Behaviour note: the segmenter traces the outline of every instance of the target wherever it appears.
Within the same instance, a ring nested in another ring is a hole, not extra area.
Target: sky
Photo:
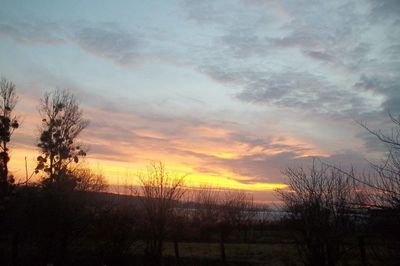
[[[34,168],[38,150],[36,146],[40,122],[37,107],[43,92],[66,88],[77,96],[85,116],[91,122],[79,140],[89,148],[86,164],[106,176],[110,184],[124,184],[133,181],[137,172],[153,162],[163,161],[169,170],[178,174],[188,174],[187,185],[207,185],[256,191],[259,198],[273,200],[272,191],[286,182],[282,172],[285,168],[310,164],[312,157],[343,166],[364,167],[367,160],[378,158],[384,148],[356,122],[366,122],[371,128],[390,129],[388,114],[400,115],[400,2],[396,0],[324,1],[270,1],[262,0],[198,1],[194,0],[132,1],[43,1],[2,0],[0,11],[0,75],[16,83],[20,101],[15,109],[22,121],[22,126],[13,136],[11,170],[18,176],[25,176],[25,155],[29,170]]]

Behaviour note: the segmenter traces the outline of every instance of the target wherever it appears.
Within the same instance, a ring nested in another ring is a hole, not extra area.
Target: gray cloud
[[[202,24],[205,23],[219,23],[225,21],[228,17],[227,10],[222,13],[216,1],[205,0],[203,1],[190,0],[182,1],[182,6],[187,13],[189,18],[194,20]]]
[[[200,67],[201,72],[207,74],[213,79],[230,87],[239,92],[233,93],[238,100],[259,105],[280,106],[299,109],[307,113],[328,115],[328,119],[361,117],[378,118],[388,111],[399,112],[399,93],[397,84],[390,80],[398,78],[398,39],[393,33],[398,32],[394,24],[387,24],[373,19],[378,13],[383,14],[390,9],[397,11],[399,1],[366,1],[364,5],[346,0],[333,2],[321,1],[308,1],[301,4],[283,0],[271,3],[265,1],[247,0],[226,4],[221,10],[221,5],[213,4],[214,13],[218,7],[221,14],[231,13],[239,7],[245,13],[252,12],[267,15],[269,20],[261,19],[262,15],[255,15],[242,24],[241,18],[230,19],[225,16],[211,22],[222,28],[221,35],[215,39],[214,46],[210,48],[214,57],[203,61]],[[372,92],[360,89],[363,86],[370,86],[363,79],[358,86],[353,86],[359,76],[363,75],[370,77],[384,71],[391,74],[379,77],[381,89],[377,89]],[[196,21],[206,24],[207,17],[196,16]],[[381,31],[383,39],[374,38],[377,31]],[[396,19],[396,12],[388,12],[390,18]],[[196,5],[192,2],[185,2],[190,6],[195,10]],[[347,78],[348,84],[335,82]],[[305,65],[298,65],[295,60],[302,60]],[[189,13],[189,17],[193,18],[193,13]],[[282,61],[277,60],[282,54]],[[295,59],[288,59],[292,55]],[[199,13],[204,13],[200,8]],[[308,68],[311,64],[312,71]]]
[[[344,1],[334,4],[318,1],[308,1],[307,4],[294,3],[290,1],[280,1],[271,3],[263,1],[245,1],[241,7],[244,13],[253,11],[252,16],[245,16],[242,22],[240,13],[237,19],[233,20],[228,19],[219,21],[220,26],[225,26],[226,32],[221,39],[225,50],[235,57],[244,58],[256,55],[261,56],[272,54],[275,49],[293,49],[297,47],[304,51],[304,55],[316,60],[325,60],[350,69],[356,68],[366,60],[365,55],[369,46],[365,43],[360,44],[358,37],[364,33],[366,29],[367,16],[354,13],[357,8],[354,4]],[[234,9],[234,5],[227,5],[221,12]],[[278,13],[285,13],[286,18],[279,17]]]
[[[0,22],[0,35],[6,36],[10,37],[19,42],[24,43],[36,43],[55,44],[59,44],[65,42],[65,29],[56,23],[39,21],[40,20],[34,21],[6,21]]]
[[[264,38],[259,36],[252,31],[251,28],[247,28],[239,27],[241,28],[234,27],[236,28],[230,30],[227,34],[221,37],[222,45],[226,46],[227,51],[234,57],[239,58],[245,58],[253,56],[257,56],[262,55],[268,53],[270,47],[269,47],[268,43]]]
[[[310,57],[319,60],[331,62],[334,61],[333,55],[332,57],[328,52],[322,51],[305,50],[304,53],[305,54]]]
[[[89,23],[82,21],[67,24],[58,22],[45,22],[37,19],[28,21],[22,20],[16,20],[4,22],[0,22],[0,36],[2,35],[13,39],[18,42],[25,43],[42,43],[50,45],[55,45],[68,42],[75,44],[82,49],[97,56],[109,59],[118,64],[123,65],[131,64],[136,62],[140,56],[140,51],[143,46],[141,34],[131,31],[124,30],[117,25],[112,23],[103,23],[92,25]]]
[[[369,76],[361,75],[359,81],[353,85],[355,89],[373,92],[377,95],[384,95],[385,99],[382,104],[382,108],[385,113],[389,112],[396,116],[400,114],[400,74],[394,74],[389,72],[384,74],[380,76],[376,75]]]
[[[400,74],[390,72],[370,75],[362,74],[357,82],[353,85],[353,89],[363,92],[368,92],[379,97],[383,97],[380,110],[376,110],[367,116],[359,116],[360,122],[366,124],[368,128],[374,131],[380,131],[390,135],[393,125],[388,115],[389,113],[396,117],[400,116],[400,80],[399,82]],[[365,146],[369,152],[382,152],[386,150],[386,147],[374,136],[366,130],[363,129],[357,136],[363,140]]]
[[[75,32],[73,38],[80,47],[85,50],[98,56],[108,58],[122,65],[132,63],[139,56],[138,51],[140,47],[140,42],[138,37],[131,34],[120,29],[114,25],[107,24],[94,27],[82,27]]]
[[[243,180],[240,182],[247,183],[265,182],[276,183],[280,183],[284,182],[284,176],[282,171],[288,167],[307,167],[311,166],[314,157],[299,157],[297,153],[289,151],[270,155],[261,153],[252,155],[248,155],[237,158],[227,159],[229,158],[220,158],[209,155],[197,154],[193,152],[187,152],[188,155],[201,158],[204,162],[205,166],[197,169],[199,171],[206,172],[213,171],[213,169],[220,167],[227,169],[236,174],[253,178],[250,180]],[[358,153],[350,151],[345,151],[326,157],[317,157],[318,160],[325,163],[338,166],[342,169],[348,170],[353,167],[359,171],[365,171],[368,167],[368,162]],[[213,174],[217,175],[220,174],[216,172]]]
[[[234,74],[222,72],[215,75],[218,79],[238,83],[244,87],[237,95],[237,99],[247,102],[258,104],[272,104],[285,107],[294,108],[299,108],[309,112],[334,115],[339,114],[344,115],[356,112],[367,112],[369,107],[363,96],[358,94],[351,90],[345,90],[337,87],[321,77],[305,72],[292,72],[272,73],[246,72],[238,73]]]
[[[185,61],[213,79],[232,88],[235,99],[242,102],[263,106],[283,107],[313,115],[325,115],[327,119],[347,118],[356,114],[364,118],[379,118],[388,111],[400,114],[399,71],[399,42],[395,25],[399,23],[398,16],[399,5],[397,0],[387,1],[366,1],[365,7],[356,2],[344,1],[275,1],[245,0],[230,4],[214,1],[185,1],[183,5],[191,24],[196,21],[198,29],[206,30],[207,36],[196,36],[196,44],[191,40],[169,40],[168,32],[164,36],[167,40],[156,44],[158,50],[168,50],[164,43],[186,45],[184,51],[174,51],[174,55]],[[143,112],[122,106],[136,106],[130,100],[112,101],[96,95],[82,95],[89,106],[114,114],[109,119],[100,116],[99,121],[92,121],[89,138],[100,140],[113,139],[113,143],[94,143],[92,149],[96,155],[120,159],[130,155],[111,145],[127,145],[141,149],[151,149],[150,142],[158,148],[174,152],[178,149],[171,140],[185,139],[186,129],[197,125],[212,126],[221,124],[196,118],[171,117],[152,113],[149,106],[144,106]],[[86,52],[125,66],[135,63],[143,55],[144,39],[140,33],[109,23],[91,24],[87,22],[68,24],[36,20],[28,21],[0,21],[0,35],[25,43],[41,43],[52,45],[63,43],[73,44]],[[234,159],[224,159],[209,155],[180,150],[181,154],[194,156],[202,160],[205,165],[223,165],[242,175],[255,176],[257,181],[280,176],[280,170],[290,163],[305,163],[306,159],[297,157],[301,153],[307,151],[306,147],[275,144],[267,137],[263,139],[250,136],[246,132],[238,130],[222,139],[215,138],[205,139],[211,142],[233,142],[264,149],[281,149],[287,151],[276,155],[257,154],[247,155]],[[162,139],[143,136],[133,133],[137,129],[153,130],[165,134],[166,139]],[[332,160],[357,161],[355,155],[347,153],[330,156]],[[374,150],[379,149],[366,133],[357,136],[365,141],[367,146]],[[130,115],[136,119],[126,123],[126,115]],[[346,80],[348,84],[334,82]],[[371,99],[378,103],[372,106]]]
[[[373,6],[371,14],[372,17],[376,19],[387,19],[391,16],[393,16],[398,19],[400,18],[399,16],[400,12],[400,2],[397,0],[371,0],[371,2]]]
[[[399,60],[400,58],[400,43],[391,45],[384,50],[384,52],[387,56],[390,59]]]

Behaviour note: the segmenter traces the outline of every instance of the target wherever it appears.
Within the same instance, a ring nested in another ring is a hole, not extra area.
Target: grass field
[[[225,245],[227,262],[235,264],[262,265],[296,265],[297,257],[296,247],[291,244],[251,244],[229,243]],[[206,259],[212,261],[218,261],[220,257],[220,249],[218,243],[179,243],[179,249],[181,258],[186,261],[193,259],[193,260]],[[165,245],[164,254],[166,256],[174,256],[174,250],[172,242]]]

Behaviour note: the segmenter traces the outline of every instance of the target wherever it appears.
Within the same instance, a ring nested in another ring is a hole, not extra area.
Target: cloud
[[[384,50],[384,52],[387,56],[390,59],[399,60],[400,56],[400,44],[394,44],[392,45],[391,45]]]
[[[230,84],[236,84],[239,88],[244,87],[236,95],[237,99],[241,101],[263,105],[275,105],[290,108],[297,108],[308,112],[337,115],[347,115],[356,111],[361,113],[369,111],[370,106],[368,97],[350,90],[341,89],[324,78],[305,72],[282,72],[274,73],[245,71],[241,72],[212,68],[208,71],[212,71],[211,75],[218,81]]]
[[[126,67],[153,55],[173,58],[167,63],[196,69],[217,84],[214,89],[226,89],[221,94],[231,98],[223,100],[235,106],[233,110],[242,116],[236,124],[209,113],[206,97],[200,102],[205,115],[193,111],[181,114],[173,108],[163,112],[139,98],[115,99],[78,89],[80,84],[71,83],[82,100],[86,115],[93,121],[82,138],[90,144],[93,157],[119,161],[170,160],[194,168],[203,173],[232,174],[232,178],[246,177],[240,182],[281,181],[281,169],[292,163],[307,163],[309,156],[324,153],[306,140],[312,136],[320,142],[343,130],[339,127],[336,132],[324,132],[324,125],[356,116],[365,119],[380,119],[388,111],[400,113],[399,77],[398,68],[399,40],[395,24],[399,13],[397,1],[366,1],[362,3],[347,1],[308,1],[304,2],[247,0],[242,1],[181,1],[186,16],[171,19],[163,17],[141,30],[129,28],[125,25],[104,22],[101,17],[97,22],[79,21],[68,22],[34,19],[0,20],[0,38],[7,37],[24,44],[71,45],[85,52]],[[295,121],[291,127],[300,128],[302,123],[309,123],[309,132],[298,132],[306,136],[303,141],[289,142],[290,136],[280,136],[288,126],[283,123],[292,114],[308,121]],[[279,112],[279,117],[270,120],[277,121],[268,132],[256,132],[269,118],[259,117],[244,121],[253,110]],[[357,162],[356,155],[349,152],[333,151],[328,160]],[[378,149],[367,136],[360,134],[343,141],[337,135],[335,141],[344,142],[361,138],[372,151]],[[178,23],[186,26],[179,33],[167,28]],[[193,109],[193,100],[189,105],[185,94],[179,101]],[[164,19],[167,23],[152,31],[152,27]],[[21,136],[21,143],[25,143],[29,136]],[[159,31],[163,36],[149,35]],[[378,124],[378,128],[384,128],[384,122]]]
[[[44,21],[36,19],[30,20],[12,20],[4,22],[0,22],[0,36],[2,35],[13,39],[18,42],[25,43],[38,43],[50,45],[57,45],[65,43],[71,43],[76,45],[82,50],[103,58],[109,59],[118,64],[123,65],[134,63],[140,58],[140,51],[143,46],[142,35],[131,30],[125,30],[116,24],[112,23],[100,23],[94,24],[83,21],[68,23],[64,23],[52,21]]]
[[[182,2],[182,6],[187,13],[189,18],[194,20],[200,23],[218,23],[224,21],[227,17],[226,12],[221,12],[216,1],[204,0],[206,1],[186,0]]]
[[[294,152],[287,151],[274,154],[267,154],[261,153],[249,155],[244,155],[237,158],[221,158],[210,156],[203,156],[203,160],[204,164],[196,169],[201,172],[212,172],[216,175],[220,174],[215,169],[222,169],[229,170],[232,174],[233,179],[236,175],[240,182],[247,184],[268,182],[271,183],[284,183],[284,174],[281,172],[288,167],[306,167],[311,166],[313,158],[317,158],[323,162],[331,165],[335,165],[344,169],[348,170],[352,167],[360,171],[366,170],[368,163],[359,153],[351,151],[346,151],[328,156],[319,157],[305,156],[299,156]]]
[[[258,36],[252,29],[241,26],[242,27],[235,27],[229,31],[226,35],[222,36],[221,39],[222,44],[226,47],[230,55],[237,58],[245,58],[263,55],[270,51],[270,47],[267,42],[262,36]]]
[[[19,42],[24,43],[31,43],[56,44],[65,43],[65,29],[56,23],[34,20],[36,21],[6,21],[0,22],[0,35],[7,36]]]
[[[190,1],[185,2],[188,16],[201,24],[212,23],[219,29],[210,50],[209,57],[202,60],[198,65],[199,70],[214,80],[230,88],[234,97],[240,101],[260,106],[289,108],[314,115],[327,115],[328,119],[381,116],[388,109],[398,112],[398,84],[386,84],[384,90],[361,90],[354,86],[362,75],[368,76],[385,71],[390,74],[380,77],[381,82],[388,82],[392,79],[398,79],[397,47],[400,42],[391,32],[397,32],[395,25],[374,20],[371,16],[389,8],[398,9],[397,1],[371,1],[361,5],[350,1],[339,1],[331,2],[311,1],[301,4],[290,1],[280,1],[272,2],[247,0],[227,3],[218,2],[211,5],[212,12],[223,14],[230,14],[236,10],[244,10],[233,19],[228,16],[208,21],[207,10],[203,7],[198,9],[198,14],[193,14],[198,5]]]
[[[399,82],[400,75],[396,73],[392,73],[384,73],[380,75],[373,75],[369,76],[362,74],[360,77],[359,81],[354,84],[354,88],[359,90],[372,92],[376,95],[381,95],[385,98],[381,105],[382,109],[385,114],[389,112],[396,116],[400,114],[400,92],[399,94],[400,86],[400,80]]]
[[[252,56],[267,56],[273,54],[280,49],[287,49],[292,50],[299,48],[311,59],[319,60],[336,59],[330,61],[343,67],[353,68],[358,66],[360,60],[364,60],[365,49],[369,44],[360,44],[358,36],[362,36],[365,31],[366,16],[355,13],[357,6],[343,1],[333,4],[317,1],[310,1],[305,4],[298,4],[288,1],[267,2],[263,1],[242,1],[240,6],[233,4],[226,4],[219,12],[224,13],[236,9],[243,10],[233,19],[218,20],[218,24],[225,31],[220,39],[228,52],[235,57],[245,58]],[[351,59],[350,63],[342,58]]]
[[[332,57],[328,52],[324,51],[316,51],[310,50],[306,50],[304,51],[303,51],[306,55],[312,58],[319,60],[331,62],[334,61],[333,55]]]
[[[400,12],[400,2],[396,0],[371,0],[370,2],[372,3],[373,7],[371,13],[372,17],[376,19],[387,19],[393,16],[398,19],[400,18],[398,16]]]
[[[99,106],[86,105],[84,100],[83,105],[85,110],[84,115],[91,120],[90,126],[85,130],[81,138],[81,143],[88,143],[90,148],[88,154],[90,159],[129,163],[133,164],[159,160],[168,163],[177,163],[193,169],[199,175],[231,178],[243,184],[251,184],[259,182],[283,182],[281,171],[288,166],[299,165],[307,165],[310,161],[310,154],[319,154],[315,148],[306,143],[291,141],[283,136],[277,137],[273,130],[267,136],[259,136],[235,124],[205,120],[199,120],[186,117],[173,117],[160,114],[156,115],[130,110],[116,109],[112,112]],[[333,155],[328,158],[335,162],[353,163],[356,157],[351,155],[344,157]],[[33,139],[24,134],[21,139]],[[26,145],[30,144],[22,141]]]
[[[138,37],[132,34],[124,31],[113,25],[108,24],[106,25],[99,25],[95,27],[87,27],[85,26],[78,29],[74,34],[73,38],[76,43],[83,49],[98,56],[108,58],[122,65],[125,65],[134,62],[139,55],[138,51],[141,47],[139,39]]]
[[[243,183],[250,183],[258,181],[269,182],[277,182],[281,179],[280,170],[293,160],[312,154],[320,154],[315,148],[306,143],[289,141],[285,136],[276,137],[272,131],[266,136],[260,136],[254,133],[228,121],[216,121],[211,118],[199,120],[195,118],[174,116],[163,114],[152,114],[138,110],[132,110],[116,109],[111,112],[99,106],[85,106],[85,116],[92,120],[82,138],[82,142],[91,143],[89,155],[94,158],[135,163],[154,160],[177,163],[193,169],[200,175],[228,176]]]
[[[105,106],[87,102],[91,95],[87,94],[81,99],[85,111],[84,115],[92,121],[83,134],[80,142],[89,144],[88,159],[128,163],[134,165],[146,163],[150,161],[164,161],[169,165],[173,163],[192,169],[200,176],[225,177],[235,180],[243,184],[251,184],[266,182],[278,183],[283,182],[282,170],[289,166],[307,165],[312,161],[310,156],[319,154],[318,149],[310,144],[300,141],[293,141],[284,136],[279,136],[272,130],[266,134],[255,133],[237,124],[229,123],[229,121],[216,121],[212,119],[198,119],[185,116],[171,116],[164,114],[151,114],[142,110],[131,110],[120,107],[109,111]],[[358,160],[360,155],[344,152],[325,157],[328,162],[361,165]],[[108,99],[98,100],[103,103],[112,102]],[[33,139],[24,134],[21,139]],[[23,144],[30,145],[22,140]]]

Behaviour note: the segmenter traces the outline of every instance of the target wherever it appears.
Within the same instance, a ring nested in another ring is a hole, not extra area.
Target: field
[[[234,243],[225,244],[227,261],[231,264],[236,265],[282,265],[294,265],[297,256],[295,246],[291,244],[256,244]],[[191,261],[214,261],[217,265],[220,261],[220,248],[218,243],[180,243],[180,253],[182,260],[188,263]],[[167,257],[175,256],[174,251],[173,243],[167,243],[163,254]]]

